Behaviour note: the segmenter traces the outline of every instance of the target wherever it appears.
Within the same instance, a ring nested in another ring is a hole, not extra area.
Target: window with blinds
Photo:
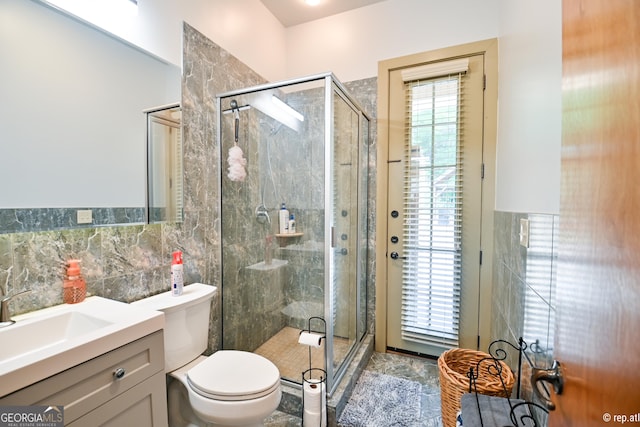
[[[401,332],[403,339],[448,348],[458,346],[460,310],[462,246],[462,190],[463,166],[461,125],[462,111],[463,78],[467,64],[458,71],[442,77],[424,77],[424,70],[413,71],[404,76],[406,96],[405,150],[403,252],[404,252]]]

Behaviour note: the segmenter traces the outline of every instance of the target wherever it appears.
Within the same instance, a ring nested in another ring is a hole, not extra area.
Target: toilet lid
[[[280,374],[278,368],[269,360],[259,355],[244,351],[224,350],[213,354],[187,372],[187,380],[195,392],[209,398],[220,400],[247,400],[265,396],[278,388],[280,383]]]

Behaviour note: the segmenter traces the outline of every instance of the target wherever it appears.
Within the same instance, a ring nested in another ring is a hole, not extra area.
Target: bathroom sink
[[[0,329],[0,341],[4,343],[11,343],[11,345],[3,345],[0,349],[0,360],[4,363],[15,357],[22,357],[27,354],[50,346],[54,346],[63,342],[90,333],[96,329],[112,324],[106,320],[74,311],[69,311],[46,317],[46,324],[43,324],[45,317],[39,321],[21,322]]]
[[[13,317],[16,323],[0,328],[0,397],[5,395],[150,334],[164,327],[164,314],[149,310],[142,310],[131,305],[108,299],[93,296],[78,304],[64,304]]]

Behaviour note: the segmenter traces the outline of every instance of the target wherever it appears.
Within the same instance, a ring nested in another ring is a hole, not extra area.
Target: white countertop
[[[0,347],[13,348],[22,348],[19,352],[7,350],[8,356],[0,357],[0,397],[6,395],[141,338],[164,328],[164,313],[156,311],[148,310],[128,304],[92,295],[79,304],[64,304],[14,316],[15,324],[0,328]],[[70,312],[80,313],[75,319],[96,319],[95,326],[86,321],[83,327],[68,332],[62,340],[52,339],[50,343],[45,339],[47,332],[53,334],[60,331],[47,331],[46,327],[56,327],[53,319]],[[39,347],[38,340],[47,343]]]

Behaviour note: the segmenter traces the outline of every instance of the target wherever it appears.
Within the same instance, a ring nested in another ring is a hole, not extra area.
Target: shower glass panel
[[[367,185],[369,120],[331,73],[229,92],[218,96],[221,159],[222,323],[222,348],[257,352],[278,365],[283,380],[300,385],[303,372],[311,367],[327,371],[327,390],[333,391],[366,332]],[[246,178],[235,180],[229,176],[228,153],[234,145],[243,151]],[[296,220],[296,233],[281,233],[279,229],[279,211],[283,203]],[[297,343],[300,331],[308,330],[324,336],[318,348]]]
[[[349,256],[349,254],[357,254],[358,196],[358,160],[359,116],[342,96],[334,96],[334,108],[333,121],[334,183],[333,187],[334,197],[333,221],[338,244],[334,244],[334,271],[331,282],[331,294],[333,298],[333,317],[334,369],[338,368],[356,339],[357,291],[357,256]]]

